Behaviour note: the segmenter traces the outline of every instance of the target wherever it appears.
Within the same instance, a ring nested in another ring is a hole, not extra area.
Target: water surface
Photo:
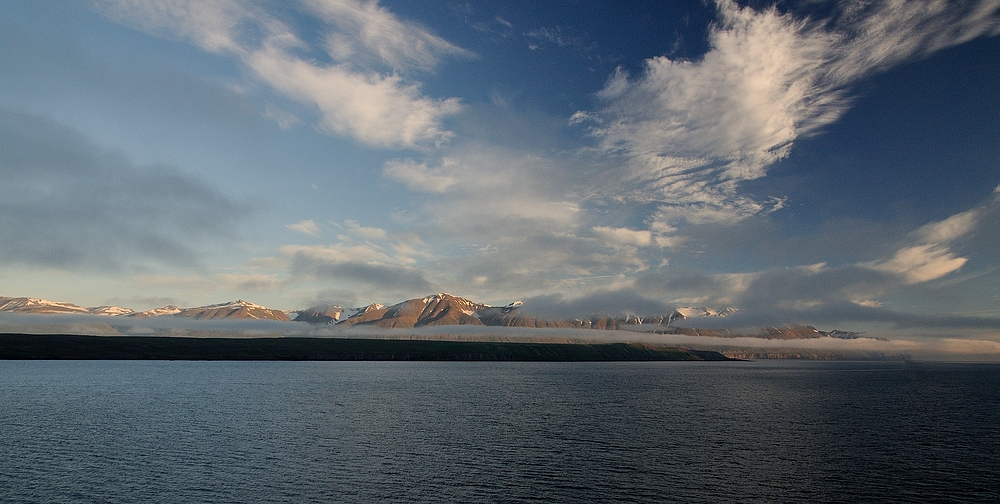
[[[994,502],[1000,496],[1000,365],[773,361],[742,362],[574,363],[0,361],[0,502],[672,502],[920,502]]]

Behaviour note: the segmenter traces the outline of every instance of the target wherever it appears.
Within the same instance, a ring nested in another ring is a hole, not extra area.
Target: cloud
[[[198,262],[199,254],[194,244],[236,239],[235,228],[249,209],[228,199],[206,183],[170,167],[160,165],[138,166],[122,155],[101,149],[80,133],[43,116],[0,110],[0,215],[0,258],[10,262],[63,269],[111,270],[140,267],[154,263],[189,266]]]
[[[909,242],[900,247],[891,258],[874,261],[863,264],[873,269],[897,274],[905,278],[907,283],[914,284],[938,279],[957,271],[969,261],[969,257],[960,257],[951,249],[957,244],[968,242],[973,244],[972,251],[987,257],[996,257],[995,246],[991,243],[980,243],[984,237],[991,237],[995,235],[1000,216],[1000,187],[989,196],[985,202],[972,209],[958,213],[940,221],[929,223],[910,233]]]
[[[315,294],[315,296],[307,303],[310,307],[327,304],[332,305],[338,305],[346,309],[359,307],[359,301],[354,292],[343,290],[330,289],[321,291]]]
[[[916,314],[904,313],[893,307],[914,296],[937,298],[945,294],[937,291],[953,283],[964,282],[992,271],[997,257],[995,238],[1000,220],[1000,193],[995,192],[982,204],[939,221],[929,223],[889,241],[890,247],[872,249],[869,253],[883,258],[836,265],[825,262],[795,267],[774,268],[736,274],[679,271],[673,268],[658,268],[640,273],[624,291],[679,304],[688,300],[713,308],[732,306],[740,308],[740,313],[723,321],[698,321],[699,324],[745,325],[749,326],[788,323],[802,323],[834,325],[882,324],[900,331],[937,330],[948,327],[973,330],[995,330],[1000,322],[992,317],[942,315],[930,312]],[[980,270],[958,277],[953,274],[974,261],[980,261]],[[965,251],[969,257],[959,257],[957,249]]]
[[[185,306],[185,302],[176,298],[156,296],[150,297],[132,296],[127,298],[115,297],[104,300],[104,304],[117,306],[128,307],[138,311],[170,305],[181,306]]]
[[[678,321],[679,326],[741,330],[755,330],[765,326],[781,326],[785,324],[809,324],[821,329],[872,330],[878,333],[938,338],[952,334],[968,337],[985,334],[1000,335],[1000,318],[993,316],[978,316],[942,314],[930,312],[910,313],[882,306],[864,299],[853,299],[858,292],[887,292],[906,286],[894,275],[854,266],[845,268],[809,267],[765,271],[751,274],[733,275],[646,273],[633,283],[623,282],[621,286],[598,289],[576,296],[558,294],[534,296],[524,300],[524,314],[567,319],[588,317],[594,315],[633,315],[644,316],[667,313],[680,306],[704,306],[716,309],[732,306],[739,307],[739,311],[726,317],[699,317]],[[704,297],[681,297],[692,293],[702,294]]]
[[[652,232],[643,230],[634,230],[626,228],[617,228],[605,226],[598,226],[591,228],[595,235],[609,242],[640,246],[649,246],[653,241]]]
[[[647,268],[652,250],[667,245],[671,227],[657,228],[653,231],[595,225],[576,201],[580,199],[576,181],[585,179],[580,164],[574,160],[541,157],[528,152],[476,143],[466,143],[449,148],[445,156],[427,161],[393,161],[386,164],[385,175],[420,190],[441,190],[410,213],[405,224],[420,239],[427,256],[416,258],[416,263],[434,273],[435,281],[453,291],[498,302],[545,291],[577,289],[586,284],[611,281],[618,276]]]
[[[448,150],[449,165],[438,159],[387,162],[383,176],[436,196],[410,215],[416,231],[440,259],[426,267],[440,278],[450,278],[453,290],[499,299],[559,291],[568,300],[622,290],[629,281],[652,288],[659,274],[663,286],[630,299],[680,303],[693,299],[712,307],[739,306],[807,313],[816,306],[877,307],[885,298],[957,272],[973,256],[957,243],[981,235],[979,211],[965,212],[909,233],[884,222],[838,220],[819,236],[809,233],[788,237],[789,230],[765,214],[781,209],[786,201],[742,194],[740,182],[763,176],[774,162],[786,157],[801,136],[819,133],[851,105],[851,87],[865,76],[973,36],[992,33],[997,11],[981,8],[974,22],[966,9],[936,11],[940,19],[915,3],[883,2],[832,20],[808,21],[773,10],[755,10],[724,2],[712,34],[712,49],[698,61],[653,58],[642,75],[614,74],[601,94],[602,108],[576,113],[571,122],[591,125],[598,141],[599,159],[591,149],[578,150],[575,158],[518,154],[512,149],[458,145]],[[930,31],[941,30],[947,45],[919,43],[920,50],[879,46],[885,53],[872,60],[863,59],[861,46],[878,42],[868,23],[923,11],[924,25],[906,28],[905,34],[925,41]],[[669,288],[683,283],[674,265],[703,263],[727,254],[734,264],[756,264],[760,270],[701,275],[683,290]],[[801,268],[774,268],[777,257],[792,258]],[[704,239],[729,240],[723,253]],[[910,6],[909,14],[888,8],[892,5]],[[388,175],[394,169],[412,179]],[[747,248],[753,248],[753,261],[747,261]]]
[[[320,66],[293,55],[289,50],[300,44],[287,38],[270,39],[264,49],[252,53],[246,59],[248,66],[263,80],[277,90],[294,99],[316,105],[322,114],[322,125],[325,130],[333,133],[350,136],[368,144],[385,147],[402,147],[444,142],[453,135],[440,127],[441,119],[460,111],[458,99],[437,100],[421,96],[418,85],[405,83],[400,76],[355,72],[345,65]]]
[[[962,237],[974,229],[979,219],[980,210],[968,210],[970,211],[961,212],[941,221],[930,223],[920,228],[916,232],[923,240],[929,243],[938,243],[952,241]]]
[[[385,249],[379,246],[368,243],[362,244],[342,243],[327,245],[313,245],[309,246],[293,245],[284,246],[279,249],[278,255],[286,258],[307,257],[316,262],[332,262],[366,261],[380,263],[391,263],[394,259],[385,253]]]
[[[653,296],[665,296],[669,299],[692,298],[716,308],[729,305],[761,313],[791,313],[797,311],[814,318],[812,311],[839,306],[856,310],[858,306],[877,308],[882,306],[881,299],[904,293],[916,293],[932,289],[935,285],[919,286],[945,277],[958,271],[970,261],[969,257],[961,257],[953,250],[957,247],[988,261],[996,256],[995,247],[981,238],[995,233],[1000,197],[996,192],[982,204],[939,221],[929,223],[889,241],[881,247],[870,247],[868,259],[849,263],[839,250],[827,254],[828,260],[840,260],[839,265],[823,262],[795,267],[772,268],[740,274],[683,272],[672,268],[659,268],[637,275],[634,286]],[[764,251],[799,246],[799,241],[783,241],[774,236],[767,236],[767,240],[778,240]],[[741,243],[751,241],[749,237],[741,236]],[[815,237],[820,243],[826,243],[827,238]],[[842,233],[836,228],[832,230],[837,237]]]
[[[990,0],[957,4],[943,0],[844,2],[836,19],[812,21],[781,13],[774,7],[759,10],[738,5],[735,1],[718,0],[718,22],[709,29],[710,50],[698,60],[675,60],[662,56],[647,60],[642,74],[634,77],[619,69],[598,95],[604,105],[596,111],[575,114],[570,123],[589,123],[605,154],[625,158],[625,184],[610,188],[638,202],[661,202],[661,217],[670,222],[721,222],[741,219],[774,209],[774,204],[739,194],[739,183],[761,177],[774,162],[787,157],[798,137],[814,134],[838,119],[851,104],[850,87],[862,78],[908,60],[979,37],[1000,34],[1000,4]]]
[[[585,54],[591,52],[596,49],[597,44],[593,42],[588,42],[586,34],[578,34],[574,29],[567,27],[556,26],[552,27],[542,27],[530,30],[524,34],[528,38],[536,42],[550,43],[562,48],[571,48],[580,53]],[[532,43],[532,48],[538,48],[537,43]]]
[[[310,236],[318,237],[322,235],[322,230],[313,220],[304,220],[293,224],[287,224],[285,227],[294,231]]]
[[[404,329],[383,329],[361,326],[317,326],[312,324],[266,320],[201,320],[184,317],[156,317],[143,319],[98,317],[90,315],[32,315],[0,312],[0,329],[7,332],[36,333],[134,335],[245,337],[341,337],[412,340],[417,339],[452,341],[594,342],[640,342],[700,349],[766,351],[796,351],[831,352],[841,355],[869,358],[875,356],[912,357],[929,360],[972,360],[995,361],[1000,357],[1000,344],[988,336],[950,337],[931,339],[910,336],[890,339],[861,338],[855,339],[819,338],[792,340],[772,340],[746,337],[726,338],[659,334],[630,330],[543,329],[471,326],[445,326]]]
[[[522,311],[526,316],[535,316],[548,319],[565,319],[584,318],[592,316],[608,316],[631,315],[645,316],[670,313],[676,306],[672,305],[661,300],[651,299],[634,289],[620,289],[593,293],[582,296],[571,298],[558,294],[535,296],[523,300]]]
[[[899,279],[890,274],[855,265],[832,267],[817,264],[817,267],[804,267],[767,270],[749,275],[741,286],[741,290],[733,293],[736,305],[742,308],[769,309],[807,309],[858,300],[871,300],[899,288],[901,284]]]
[[[373,1],[363,2],[348,0],[307,0],[306,5],[322,19],[338,28],[338,32],[329,38],[330,54],[345,60],[362,50],[369,52],[380,61],[395,68],[415,68],[430,72],[437,66],[442,55],[471,57],[472,53],[453,45],[441,38],[414,24],[401,21],[394,15]]]
[[[246,7],[245,3],[234,0],[97,0],[93,3],[97,9],[113,20],[162,36],[173,36],[190,40],[202,48],[215,52],[227,51],[238,52],[242,50],[241,43],[237,40],[241,25],[248,22],[265,20],[262,14]]]
[[[99,9],[111,18],[154,34],[180,37],[208,51],[236,56],[260,80],[288,98],[317,108],[321,116],[320,125],[328,133],[349,136],[365,144],[382,147],[410,147],[441,144],[453,136],[440,125],[443,118],[458,112],[461,108],[457,98],[435,99],[421,95],[419,83],[406,80],[396,70],[402,68],[433,69],[440,56],[469,54],[412,23],[401,21],[377,4],[348,1],[309,1],[310,10],[332,25],[323,25],[328,43],[319,48],[311,48],[285,23],[258,5],[227,0],[194,1],[186,0],[104,0],[97,3]],[[382,73],[371,68],[371,57],[361,58],[355,54],[354,45],[364,48],[383,66],[387,65],[393,71]],[[273,106],[266,114],[278,118],[284,128],[293,124],[293,116],[275,113]],[[302,54],[319,49],[328,64]]]
[[[448,175],[446,167],[450,164],[446,158],[440,166],[435,168],[429,167],[424,163],[417,163],[412,160],[391,160],[386,163],[383,170],[383,177],[402,183],[411,189],[423,192],[442,193],[446,191],[457,182],[456,178]]]
[[[389,236],[386,230],[375,227],[368,227],[359,225],[355,220],[348,220],[344,222],[350,233],[359,237],[365,240],[386,240]]]
[[[908,283],[918,283],[936,279],[956,271],[966,263],[968,259],[961,257],[956,257],[946,246],[931,244],[924,244],[902,248],[891,259],[871,264],[873,269],[894,273],[904,276]]]
[[[339,298],[354,298],[376,295],[379,302],[391,301],[388,296],[424,295],[434,290],[433,285],[426,277],[424,268],[415,265],[410,254],[420,253],[406,246],[406,237],[399,238],[387,236],[382,245],[367,241],[360,243],[353,240],[350,235],[339,236],[341,242],[328,245],[292,245],[282,247],[275,256],[267,260],[267,266],[276,270],[284,270],[286,285],[318,282],[327,290],[331,289],[329,282],[334,280]],[[354,226],[362,232],[358,236],[372,232],[373,228]]]
[[[273,275],[254,273],[246,274],[242,273],[240,274],[221,274],[215,275],[214,280],[217,286],[233,286],[229,289],[238,292],[261,292],[274,290],[281,286],[281,281]]]
[[[677,229],[654,222],[649,226],[656,231],[644,230],[635,230],[627,228],[621,228],[606,226],[596,226],[590,229],[596,236],[612,244],[630,245],[640,247],[653,246],[665,248],[674,247],[685,241],[680,237],[669,235]]]
[[[272,105],[267,105],[265,108],[264,116],[276,122],[282,130],[288,130],[302,122],[300,119],[294,115],[278,108]]]
[[[392,290],[396,290],[414,293],[425,293],[433,290],[432,284],[418,271],[403,267],[357,261],[331,261],[315,256],[311,256],[304,252],[300,252],[293,257],[291,268],[293,276],[308,276],[320,279],[348,281],[369,285],[374,285]]]

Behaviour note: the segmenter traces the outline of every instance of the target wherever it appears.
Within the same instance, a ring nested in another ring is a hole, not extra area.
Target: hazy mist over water
[[[0,500],[7,502],[522,502],[770,502],[781,501],[856,502],[994,502],[1000,494],[1000,367],[988,364],[909,364],[900,362],[562,363],[243,362],[28,362],[0,361]]]
[[[995,333],[988,331],[957,333],[918,331],[892,334],[862,333],[855,340],[828,337],[799,339],[770,339],[755,337],[717,337],[654,333],[663,326],[639,325],[627,330],[609,330],[557,328],[533,328],[465,325],[429,326],[406,329],[387,329],[361,325],[346,327],[335,325],[280,322],[269,320],[198,320],[181,317],[156,317],[141,319],[84,315],[41,315],[10,313],[0,313],[0,332],[36,334],[55,334],[159,336],[232,338],[287,337],[408,339],[524,342],[528,341],[596,343],[613,342],[638,342],[698,349],[765,351],[775,350],[825,353],[841,358],[858,359],[881,358],[935,361],[984,362],[1000,362],[1000,344]],[[747,335],[760,331],[760,327],[742,328]]]

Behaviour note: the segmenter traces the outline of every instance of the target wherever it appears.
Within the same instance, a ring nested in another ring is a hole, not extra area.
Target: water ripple
[[[773,363],[543,363],[1,362],[0,367],[0,502],[72,502],[640,502],[994,502],[1000,498],[1000,369],[994,365],[781,362]]]

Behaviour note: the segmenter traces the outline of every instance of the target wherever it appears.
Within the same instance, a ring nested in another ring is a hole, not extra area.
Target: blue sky
[[[113,303],[141,310],[170,303],[191,306],[242,298],[285,310],[329,301],[349,306],[395,301],[442,291],[497,305],[520,299],[540,314],[581,317],[596,311],[660,312],[680,305],[741,308],[741,324],[806,323],[857,330],[1000,331],[1000,191],[1000,2],[996,1],[563,2],[359,2],[351,0],[264,2],[158,0],[14,1],[4,4],[0,27],[0,295],[40,297],[91,306]]]

